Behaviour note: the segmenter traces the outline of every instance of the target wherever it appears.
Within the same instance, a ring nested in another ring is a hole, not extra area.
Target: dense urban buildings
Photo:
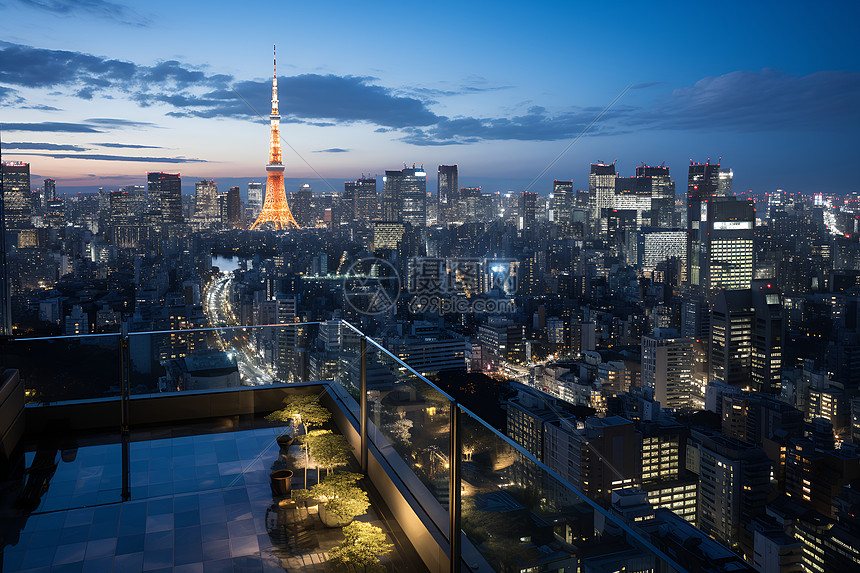
[[[592,163],[586,190],[570,179],[554,180],[551,188],[519,191],[458,186],[462,165],[439,165],[435,198],[422,166],[385,171],[381,178],[363,174],[332,193],[303,182],[289,185],[290,215],[301,228],[247,228],[275,207],[254,180],[220,192],[216,181],[203,177],[184,195],[179,173],[142,172],[140,184],[82,194],[64,194],[61,180],[45,179],[42,190],[31,187],[29,163],[3,164],[4,281],[8,285],[10,328],[14,337],[153,332],[145,346],[133,346],[135,393],[160,393],[337,379],[361,374],[350,358],[360,341],[341,320],[354,324],[391,353],[390,360],[365,364],[375,419],[401,449],[421,442],[412,429],[438,417],[440,405],[405,406],[422,394],[391,389],[392,364],[405,364],[455,396],[524,449],[505,456],[507,498],[475,501],[481,508],[522,504],[518,488],[540,487],[543,464],[574,490],[625,522],[691,571],[713,571],[709,563],[742,571],[847,571],[856,561],[856,509],[860,472],[860,203],[856,197],[837,198],[776,192],[762,197],[733,195],[731,170],[709,162],[689,165],[687,190],[678,196],[667,166],[641,165],[630,178],[616,173],[616,164]],[[415,453],[415,468],[433,495],[447,504],[446,451],[434,444]],[[547,543],[555,563],[570,563],[577,534],[571,531]],[[85,398],[78,387],[33,386],[33,400]],[[251,337],[212,336],[203,327],[258,327]],[[466,480],[490,459],[464,457]],[[268,165],[284,184],[276,149]],[[395,418],[379,413],[389,403],[400,407]],[[582,564],[607,558],[578,551]],[[105,380],[99,392],[110,395],[112,381]],[[599,518],[588,531],[603,532]]]

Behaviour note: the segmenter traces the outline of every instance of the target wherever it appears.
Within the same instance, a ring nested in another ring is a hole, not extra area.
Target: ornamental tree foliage
[[[266,417],[267,421],[278,422],[292,422],[294,431],[297,431],[298,425],[303,424],[307,428],[319,427],[326,423],[331,417],[331,412],[320,404],[317,395],[310,395],[290,396],[286,397],[283,401],[285,407],[279,410],[273,412]]]
[[[326,511],[339,521],[348,521],[359,515],[365,514],[370,505],[367,493],[355,484],[363,477],[361,474],[346,472],[331,473],[321,482],[308,489],[294,491],[292,496],[295,500],[314,498],[325,504]]]
[[[382,529],[371,524],[358,521],[354,521],[342,529],[345,537],[343,542],[329,552],[330,559],[337,564],[362,568],[367,571],[369,567],[373,568],[378,566],[379,557],[388,553],[393,549],[393,544],[389,543],[386,536]]]
[[[314,459],[318,466],[326,469],[327,476],[334,468],[347,465],[351,458],[351,451],[349,443],[343,435],[333,433],[329,431],[315,431],[308,435],[307,444]]]

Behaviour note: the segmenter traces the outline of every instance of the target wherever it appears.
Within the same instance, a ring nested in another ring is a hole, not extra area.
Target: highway
[[[232,275],[222,274],[213,280],[205,291],[205,312],[211,326],[218,328],[216,335],[218,343],[223,351],[231,353],[236,359],[243,385],[254,386],[272,384],[276,379],[257,344],[255,337],[261,335],[264,328],[243,329],[238,327],[238,320],[228,299]]]

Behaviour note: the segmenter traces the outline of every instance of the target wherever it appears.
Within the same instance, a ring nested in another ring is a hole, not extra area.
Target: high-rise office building
[[[23,162],[2,162],[3,198],[7,230],[18,230],[29,226],[31,211],[30,164]]]
[[[46,208],[49,201],[53,201],[56,200],[56,184],[55,180],[51,178],[44,179],[43,190],[43,196],[42,207]]]
[[[675,183],[671,178],[668,167],[662,165],[658,166],[643,165],[636,168],[636,178],[640,180],[642,186],[651,196],[652,223],[660,227],[671,227],[674,212],[675,190]]]
[[[536,219],[537,207],[537,193],[527,191],[523,191],[520,195],[518,209],[518,229],[523,230],[530,230],[534,228]]]
[[[748,560],[752,560],[752,549],[753,533],[745,527],[754,517],[764,514],[770,487],[771,462],[760,448],[736,439],[707,435],[694,430],[688,443],[687,454],[688,458],[687,467],[699,474],[698,525],[703,531],[729,546],[743,552]]]
[[[411,224],[419,228],[425,227],[427,219],[426,173],[423,169],[414,167],[406,168],[400,171],[387,170],[383,180],[382,209],[382,219],[388,221],[398,221]]]
[[[687,240],[687,234],[684,230],[676,229],[647,227],[640,230],[638,234],[636,257],[635,263],[641,268],[643,272],[649,275],[653,273],[659,264],[671,258],[676,258],[681,261],[682,275],[686,272]]]
[[[309,227],[316,226],[316,220],[314,220],[312,205],[314,197],[312,187],[308,184],[302,184],[297,192],[292,193],[291,209],[296,220],[301,227]]]
[[[368,224],[372,221],[378,219],[378,208],[377,183],[375,178],[362,177],[354,181],[346,181],[344,184],[344,190],[343,199],[345,212],[343,217],[349,220],[359,221],[364,224]]]
[[[711,315],[710,380],[721,380],[729,385],[769,393],[778,393],[780,389],[783,358],[783,326],[782,309],[779,292],[768,286],[738,291],[723,290],[718,295]]]
[[[217,183],[213,180],[207,180],[203,179],[195,184],[195,209],[194,213],[196,217],[209,221],[213,221],[219,218],[218,191]]]
[[[732,386],[744,388],[750,387],[752,382],[751,365],[753,350],[753,332],[755,324],[755,315],[752,301],[751,290],[721,291],[717,297],[711,316],[711,338],[709,364],[711,381],[720,380]]]
[[[181,181],[180,174],[174,174],[159,172],[151,172],[147,174],[148,191],[150,203],[150,210],[158,215],[158,218],[162,224],[174,224],[183,222],[181,191]]]
[[[553,187],[551,205],[551,220],[560,225],[565,226],[570,224],[572,219],[575,199],[572,180],[568,181],[562,181],[554,180]]]
[[[615,183],[616,176],[615,162],[611,164],[591,164],[589,176],[589,213],[591,220],[592,229],[596,231],[605,231],[605,224],[601,224],[601,218],[604,209],[610,209],[614,208]]]
[[[263,194],[262,183],[256,182],[248,182],[248,207],[250,211],[250,218],[256,220],[262,208],[263,198]]]
[[[451,206],[456,198],[456,195],[459,189],[458,180],[458,166],[456,165],[439,165],[437,173],[437,189],[438,217],[440,222],[447,223],[449,219]]]
[[[687,195],[688,199],[706,199],[718,196],[718,192],[720,187],[720,164],[711,164],[709,161],[705,163],[691,163],[688,170],[688,174]]]
[[[663,407],[673,410],[693,410],[692,393],[693,346],[693,340],[681,337],[676,330],[656,328],[653,335],[642,337],[642,369],[641,376],[642,386],[652,388],[655,398]]]
[[[718,172],[717,192],[717,196],[728,197],[733,196],[732,182],[733,178],[733,171],[729,168],[720,168]]]
[[[692,199],[690,204],[695,205],[688,222],[688,279],[691,284],[702,288],[707,292],[719,289],[749,289],[753,276],[754,255],[753,242],[755,227],[755,206],[751,200],[739,200],[734,197],[713,197],[709,199]]]
[[[579,430],[570,421],[557,419],[544,424],[544,462],[591,499],[605,502],[610,498],[612,491],[640,483],[642,471],[642,435],[631,421],[615,415],[603,418],[591,417],[586,420],[584,430]]]
[[[228,224],[232,227],[236,227],[241,226],[242,220],[242,207],[240,193],[240,189],[237,185],[228,190],[226,201],[227,219]]]

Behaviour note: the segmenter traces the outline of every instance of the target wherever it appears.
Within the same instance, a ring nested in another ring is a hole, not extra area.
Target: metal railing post
[[[367,385],[367,341],[365,336],[360,337],[360,404],[360,453],[361,471],[366,475],[368,471],[368,443],[367,432],[368,416]]]
[[[121,433],[128,436],[129,430],[129,404],[130,382],[129,378],[130,372],[130,367],[129,338],[127,328],[127,324],[123,322],[120,340],[120,373],[121,377],[120,381],[121,403]]]
[[[461,561],[461,499],[460,474],[462,454],[462,445],[460,423],[460,411],[456,401],[451,401],[451,410],[450,452],[449,497],[449,532],[450,554],[450,573],[459,573]]]
[[[123,321],[121,330],[120,345],[120,365],[121,415],[122,467],[122,498],[124,502],[130,499],[130,467],[129,444],[130,433],[129,414],[130,374],[130,355],[127,323]]]

